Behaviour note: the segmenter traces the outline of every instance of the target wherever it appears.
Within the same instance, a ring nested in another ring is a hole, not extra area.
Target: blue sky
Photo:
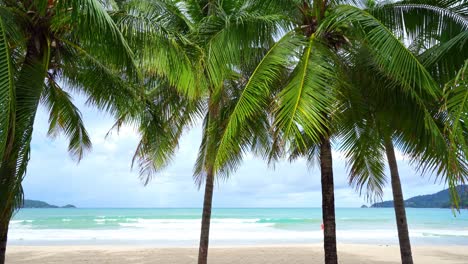
[[[24,185],[26,199],[36,199],[59,205],[72,204],[82,207],[202,207],[203,189],[199,190],[192,180],[192,170],[201,137],[201,132],[199,127],[185,133],[181,142],[178,152],[170,166],[156,177],[145,188],[139,179],[137,169],[131,170],[130,163],[138,138],[137,133],[130,127],[124,127],[118,134],[114,133],[106,139],[105,136],[114,122],[111,117],[83,104],[83,100],[79,98],[76,103],[81,109],[88,131],[92,137],[93,149],[78,165],[67,153],[67,141],[63,136],[53,139],[47,137],[48,115],[44,108],[40,108],[36,118],[31,157]],[[305,161],[301,160],[293,163],[283,162],[276,165],[274,170],[266,166],[264,161],[248,154],[239,170],[227,181],[220,181],[215,188],[214,207],[320,207],[321,202],[320,187],[320,175],[318,169],[309,169]],[[367,202],[360,196],[347,184],[347,173],[343,156],[340,152],[334,151],[335,197],[337,207],[357,207]],[[402,184],[405,198],[436,192],[443,189],[444,185],[434,183],[434,179],[422,178],[409,166],[403,155],[398,155]],[[384,195],[384,199],[391,199],[391,190],[388,183]]]

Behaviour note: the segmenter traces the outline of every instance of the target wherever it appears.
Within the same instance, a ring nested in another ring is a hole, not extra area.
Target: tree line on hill
[[[76,206],[69,204],[62,206],[52,205],[45,202],[44,201],[34,200],[25,199],[21,207],[22,208],[76,208]]]
[[[453,208],[454,206],[448,189],[433,194],[416,196],[405,200],[405,207],[414,208]],[[460,198],[459,207],[462,208],[468,209],[468,185],[458,185],[456,189]],[[393,201],[385,201],[372,204],[370,207],[375,208],[389,208],[394,206]]]

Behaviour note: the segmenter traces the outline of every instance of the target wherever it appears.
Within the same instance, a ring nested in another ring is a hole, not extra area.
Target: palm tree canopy
[[[216,156],[218,139],[224,130],[224,119],[233,109],[232,105],[237,99],[242,86],[258,60],[273,41],[273,37],[279,34],[278,30],[285,27],[288,22],[276,8],[275,1],[235,1],[150,0],[146,1],[130,1],[122,4],[121,9],[111,14],[126,38],[130,40],[130,46],[134,47],[138,63],[142,67],[143,75],[146,85],[146,110],[139,116],[122,116],[122,122],[131,122],[137,125],[142,137],[137,149],[134,160],[140,166],[140,173],[145,183],[156,173],[169,164],[177,148],[181,133],[199,120],[204,119],[203,136],[195,171],[195,178],[199,184],[204,179],[204,175],[213,162],[211,159]],[[238,156],[232,156],[229,162],[217,170],[217,174],[226,176],[240,161]],[[251,146],[265,142],[264,138],[255,135],[244,130]],[[262,117],[265,122],[257,123],[256,129],[265,128],[266,117]]]
[[[108,14],[110,7],[107,2],[100,2],[95,0],[49,1],[18,1],[2,0],[0,4],[0,46],[1,72],[0,99],[1,108],[0,127],[0,150],[2,177],[1,194],[6,197],[1,198],[2,221],[8,221],[13,209],[22,202],[22,194],[21,183],[24,176],[29,158],[30,145],[35,115],[39,104],[43,104],[49,110],[49,136],[55,136],[62,132],[69,140],[69,150],[72,156],[79,161],[91,147],[91,142],[82,120],[80,110],[73,104],[70,92],[82,94],[88,97],[88,103],[100,109],[107,110],[114,114],[130,106],[136,100],[128,100],[137,96],[137,91],[131,83],[137,83],[139,76],[132,51],[116,25]]]
[[[221,140],[215,166],[220,168],[238,148],[238,132],[247,120],[252,120],[253,113],[273,108],[275,130],[281,131],[284,141],[294,142],[300,148],[306,147],[305,142],[319,142],[321,135],[332,134],[332,123],[336,121],[339,98],[342,89],[347,86],[342,83],[346,79],[345,72],[347,62],[345,54],[349,48],[364,46],[369,50],[374,63],[373,67],[380,69],[394,84],[403,93],[414,98],[421,105],[424,98],[437,98],[441,92],[436,82],[424,66],[386,26],[370,12],[364,9],[365,5],[358,3],[343,3],[339,1],[282,1],[284,14],[292,14],[289,21],[292,27],[284,30],[284,35],[273,45],[260,62],[249,79],[234,111],[227,120],[226,130]],[[290,72],[284,79],[284,71]],[[273,93],[275,99],[269,102]],[[281,83],[280,89],[274,87]]]

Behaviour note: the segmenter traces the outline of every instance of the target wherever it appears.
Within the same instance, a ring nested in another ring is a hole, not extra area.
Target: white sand
[[[7,250],[7,264],[35,263],[40,264],[79,263],[140,264],[153,263],[184,264],[197,263],[197,248],[161,248],[118,246],[9,246]],[[215,264],[258,264],[262,263],[275,264],[316,263],[323,263],[323,250],[321,244],[301,246],[294,245],[272,246],[218,247],[210,248],[209,255],[209,263]],[[384,245],[373,245],[339,244],[339,263],[359,264],[372,263],[400,263],[399,248],[395,245],[388,246]],[[413,246],[413,254],[415,263],[427,264],[460,263],[468,264],[468,248],[461,246]]]

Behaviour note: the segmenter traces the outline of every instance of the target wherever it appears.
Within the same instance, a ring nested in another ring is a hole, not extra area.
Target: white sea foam
[[[200,219],[137,219],[134,221],[123,223],[119,223],[120,226],[126,228],[135,228],[149,230],[159,230],[160,232],[164,232],[164,230],[186,230],[188,233],[192,230],[198,230],[200,225],[201,221]],[[222,230],[246,230],[255,229],[261,227],[271,227],[275,224],[271,223],[258,223],[259,219],[212,219],[211,224],[212,228],[218,228]]]
[[[127,219],[119,223],[120,228],[95,230],[91,229],[35,229],[23,224],[25,220],[13,220],[10,232],[10,241],[25,243],[31,242],[64,241],[84,243],[95,243],[113,241],[126,241],[131,243],[136,241],[152,243],[174,243],[181,242],[195,245],[199,238],[200,219],[150,219],[137,218],[133,219]],[[213,242],[240,243],[275,243],[318,242],[322,240],[323,234],[319,227],[315,230],[311,224],[311,230],[290,230],[275,228],[274,223],[259,223],[260,219],[255,218],[247,219],[225,218],[214,218],[211,223],[210,238]],[[352,240],[373,241],[397,241],[397,231],[393,229],[377,229],[367,230],[355,229],[342,230],[338,229],[337,236],[339,240],[348,241]],[[411,229],[410,233],[411,237],[420,238],[448,236],[468,237],[468,230]],[[93,221],[101,225],[108,221],[118,220],[113,218],[106,219],[97,218]],[[71,220],[64,217],[63,221]]]
[[[27,228],[31,226],[31,224],[35,221],[33,220],[14,220],[10,221],[10,228],[15,228],[17,226],[22,226],[23,228]]]
[[[16,224],[20,224],[24,222],[24,220],[11,220],[10,222],[10,226],[11,224],[15,225]]]
[[[11,240],[32,241],[117,241],[151,241],[155,242],[162,241],[183,241],[195,243],[199,238],[199,229],[200,219],[171,221],[166,219],[142,219],[136,223],[119,223],[122,227],[116,230],[102,230],[48,229],[46,230],[17,228],[10,230]],[[315,238],[320,238],[320,231],[314,232],[302,232],[281,230],[272,228],[270,224],[259,224],[252,220],[245,220],[241,219],[237,220],[231,219],[226,221],[222,219],[214,219],[211,226],[211,240],[239,242],[252,241],[272,240],[293,241],[299,239]]]
[[[182,230],[170,229],[150,229],[132,230],[123,228],[118,230],[74,230],[70,229],[66,230],[51,229],[47,230],[27,229],[14,229],[10,231],[11,240],[34,241],[88,241],[92,240],[109,241],[167,241],[189,241],[196,242],[199,237],[199,233],[198,229],[186,229]],[[296,231],[276,230],[263,229],[257,230],[237,230],[233,229],[229,230],[221,229],[214,226],[210,232],[212,240],[239,242],[260,241],[309,241],[320,240],[322,237],[322,231],[308,231],[300,232]],[[390,239],[396,239],[397,235],[393,230],[381,230],[368,233],[361,231],[338,231],[338,239],[354,239],[358,238],[367,241],[375,239],[386,241]],[[425,237],[428,232],[422,231],[411,232],[411,237]],[[456,235],[460,236],[459,232],[453,232],[448,235]],[[434,235],[438,233],[430,233]]]

